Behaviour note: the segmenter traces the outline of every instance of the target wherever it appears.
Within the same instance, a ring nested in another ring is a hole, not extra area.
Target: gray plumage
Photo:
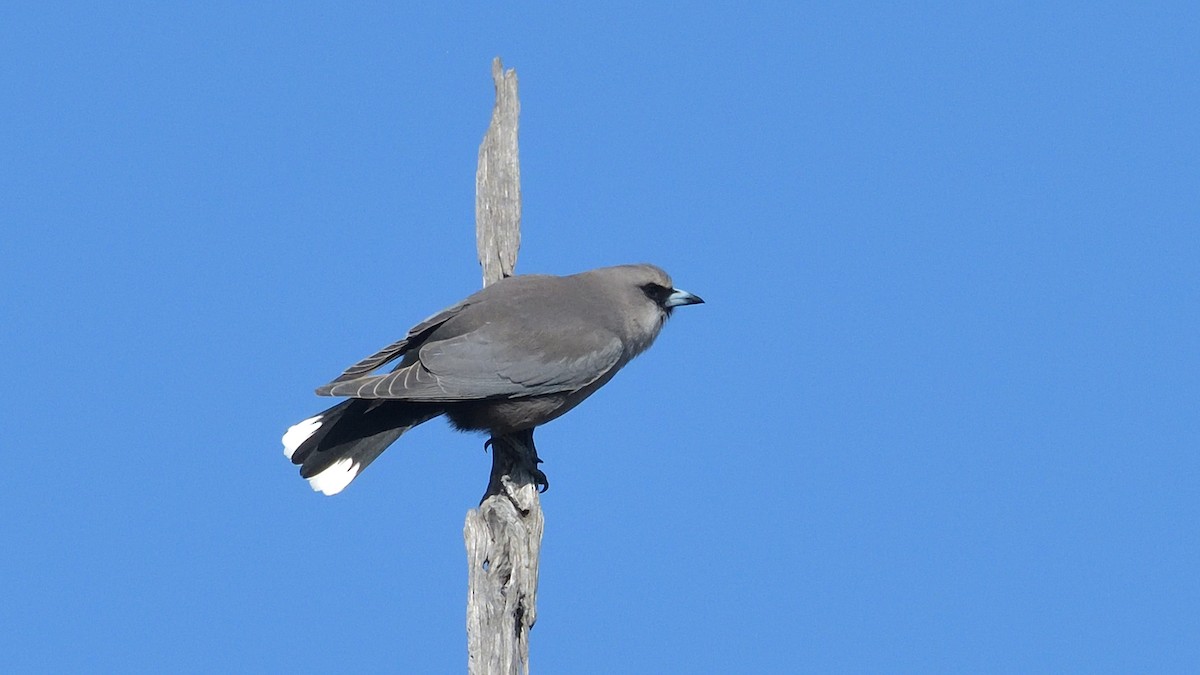
[[[413,327],[404,338],[363,359],[317,390],[319,395],[351,397],[346,401],[289,429],[284,437],[285,453],[317,489],[331,495],[339,491],[403,432],[442,413],[459,429],[488,432],[494,437],[528,431],[565,413],[607,382],[619,369],[651,345],[675,306],[700,303],[701,298],[673,288],[669,276],[656,266],[642,264],[602,268],[570,276],[522,275],[502,279]],[[398,360],[392,372],[372,374],[376,369]]]

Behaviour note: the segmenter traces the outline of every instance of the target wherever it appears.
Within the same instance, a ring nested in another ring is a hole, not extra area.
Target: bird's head
[[[588,274],[598,275],[605,285],[618,296],[628,343],[636,353],[648,348],[676,307],[703,303],[701,298],[689,292],[675,288],[669,275],[659,267],[648,264],[636,264],[597,269]]]

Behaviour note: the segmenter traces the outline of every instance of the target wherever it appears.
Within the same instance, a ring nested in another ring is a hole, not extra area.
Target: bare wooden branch
[[[536,619],[536,599],[541,540],[544,522],[537,489],[537,479],[541,478],[531,432],[491,439],[493,461],[488,489],[478,509],[469,511],[463,528],[468,557],[469,579],[467,618],[470,675],[528,675],[528,634]],[[517,138],[517,80],[514,70],[504,72],[499,57],[491,64],[497,98],[490,125],[480,148],[477,175],[476,223],[477,245],[485,286],[513,274],[520,241],[520,183]]]
[[[516,72],[511,69],[504,71],[500,60],[497,56],[492,62],[492,73],[496,91],[496,101],[489,127],[480,146],[476,182],[476,227],[478,255],[483,271],[484,286],[513,274],[520,242],[521,199],[518,147],[518,128],[519,104]]]
[[[493,470],[489,490],[479,508],[469,512],[464,527],[469,566],[468,624],[469,672],[473,675],[527,675],[529,659],[528,634],[536,619],[536,599],[540,550],[544,521],[536,486],[528,467],[535,466],[532,444],[525,445],[521,439],[507,436],[492,440]]]

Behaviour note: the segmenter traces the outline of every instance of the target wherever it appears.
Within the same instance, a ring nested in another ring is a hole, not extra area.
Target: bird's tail
[[[434,405],[390,400],[348,399],[289,428],[282,438],[284,453],[294,464],[300,465],[300,475],[308,480],[314,490],[330,496],[339,493],[369,464],[406,431],[442,413],[442,409]]]

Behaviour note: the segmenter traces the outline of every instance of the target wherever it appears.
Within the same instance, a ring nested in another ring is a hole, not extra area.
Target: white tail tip
[[[356,462],[350,457],[344,457],[324,470],[308,479],[313,490],[331,496],[339,493],[357,476],[361,469],[361,465]]]
[[[321,418],[321,414],[313,417],[306,419],[290,427],[281,439],[284,447],[284,455],[290,460],[298,448],[319,429],[322,423]]]

